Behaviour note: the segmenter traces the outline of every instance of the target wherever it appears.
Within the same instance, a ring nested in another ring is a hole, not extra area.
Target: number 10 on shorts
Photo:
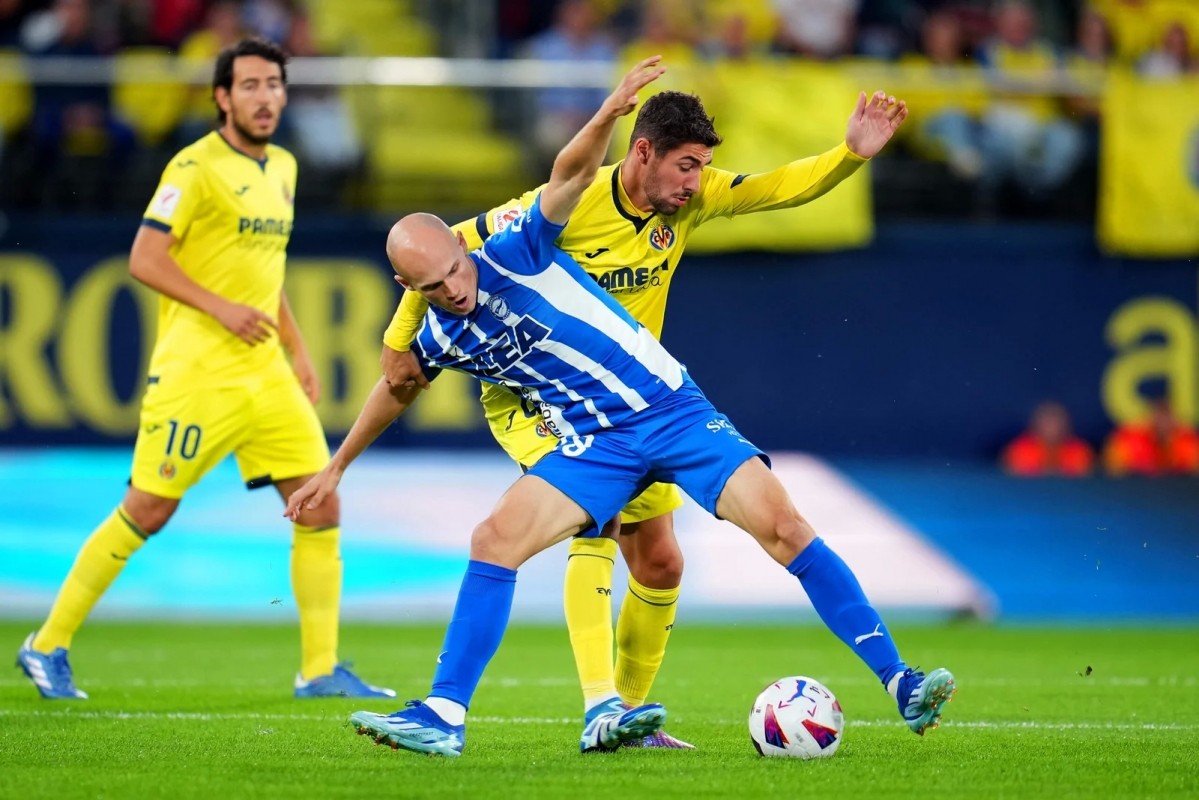
[[[200,444],[202,432],[200,426],[191,424],[181,428],[179,421],[173,419],[168,421],[169,429],[168,438],[164,455],[171,456],[178,440],[179,456],[185,460],[190,460],[196,456]]]

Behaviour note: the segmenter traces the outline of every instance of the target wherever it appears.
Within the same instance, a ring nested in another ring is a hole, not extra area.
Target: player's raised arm
[[[354,424],[343,442],[324,469],[289,497],[283,516],[295,521],[303,509],[317,508],[337,487],[346,469],[383,431],[409,407],[422,390],[418,387],[392,387],[384,379],[380,379],[372,390]]]
[[[561,225],[566,223],[585,190],[593,181],[607,151],[616,120],[632,111],[638,103],[637,92],[664,73],[665,67],[660,66],[661,56],[652,56],[642,61],[631,70],[588,122],[559,153],[555,160],[549,181],[542,193],[540,201],[542,213],[550,223]]]
[[[880,90],[868,98],[866,92],[861,92],[848,124],[845,141],[850,150],[861,158],[869,159],[878,154],[890,140],[908,116],[908,108],[905,101],[897,99]]]
[[[797,207],[823,196],[853,174],[871,158],[881,152],[908,116],[907,102],[879,91],[871,95],[861,92],[849,119],[844,142],[822,154],[796,160],[765,172],[744,175],[718,170],[709,171],[705,202],[696,216],[700,224],[714,217],[731,217],[743,214]]]

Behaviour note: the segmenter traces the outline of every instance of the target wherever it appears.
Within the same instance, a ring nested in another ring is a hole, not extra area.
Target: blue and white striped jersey
[[[430,379],[442,368],[459,370],[518,392],[539,408],[547,428],[559,438],[586,435],[612,427],[692,381],[683,368],[658,341],[554,243],[564,226],[553,225],[542,215],[539,198],[520,217],[470,255],[479,272],[478,302],[472,313],[461,317],[431,305],[412,347]]]

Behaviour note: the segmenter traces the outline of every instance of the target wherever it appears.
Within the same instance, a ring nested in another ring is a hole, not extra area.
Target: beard
[[[645,183],[645,189],[646,197],[654,211],[658,214],[669,217],[677,213],[681,209],[662,196],[661,191],[661,183],[656,179],[647,179]]]
[[[245,140],[257,146],[260,146],[268,144],[274,131],[263,136],[254,133],[239,121],[236,116],[231,116],[232,125],[239,135]]]

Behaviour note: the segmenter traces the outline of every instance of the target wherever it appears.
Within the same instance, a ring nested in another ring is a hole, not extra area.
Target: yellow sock
[[[624,598],[617,626],[617,652],[615,672],[615,685],[625,703],[634,706],[644,705],[663,660],[667,642],[676,617],[679,587],[668,589],[652,589],[642,586],[630,575],[628,591]]]
[[[295,524],[291,557],[291,581],[299,615],[301,639],[301,676],[306,680],[332,673],[337,661],[339,610],[342,576],[342,563],[339,552],[339,527],[317,528]]]
[[[584,698],[584,709],[617,694],[613,678],[611,585],[614,561],[618,547],[615,540],[603,538],[575,538],[571,542],[564,584],[564,605],[566,620]]]
[[[47,619],[33,639],[32,648],[39,652],[48,653],[59,647],[69,649],[74,635],[96,603],[126,564],[128,558],[145,543],[147,536],[119,507],[94,531],[81,548],[71,569],[61,587]]]

